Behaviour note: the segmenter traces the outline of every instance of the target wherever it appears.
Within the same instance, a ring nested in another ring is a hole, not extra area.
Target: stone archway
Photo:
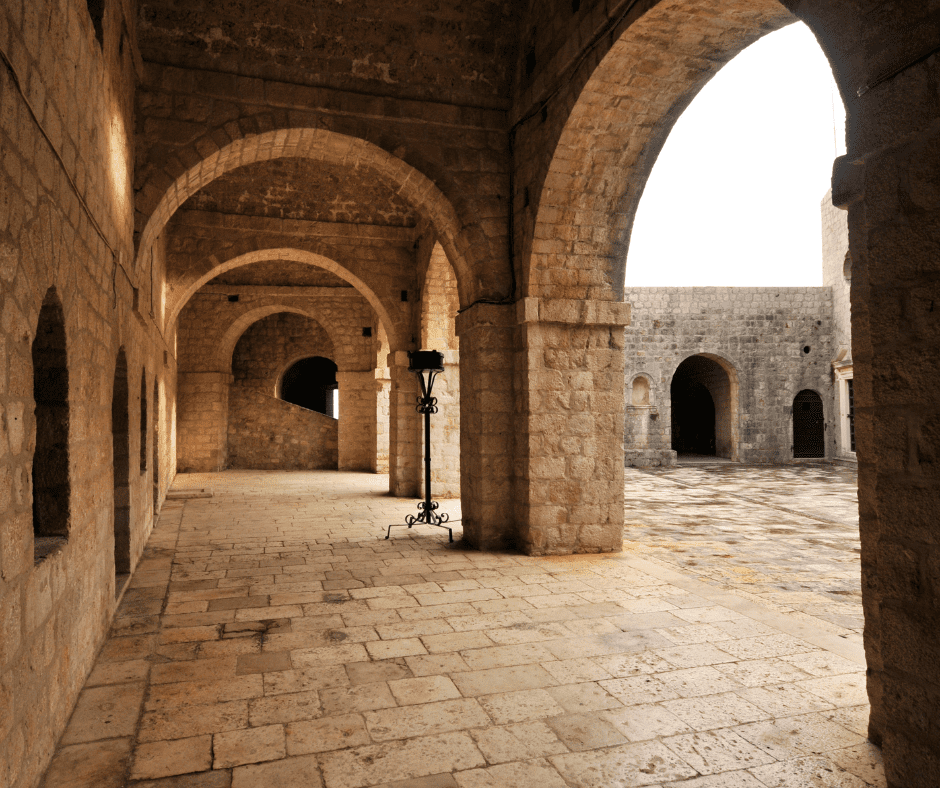
[[[214,258],[210,261],[210,266],[195,279],[187,283],[175,298],[167,311],[166,325],[172,326],[194,294],[214,278],[229,271],[254,263],[274,261],[297,262],[321,268],[334,274],[354,287],[369,303],[377,314],[393,351],[402,348],[400,336],[404,329],[400,320],[392,320],[392,307],[378,295],[368,284],[342,264],[328,257],[303,249],[287,247],[243,250],[237,248],[232,256],[221,261]]]
[[[670,385],[671,403],[672,449],[681,455],[701,455],[738,460],[738,379],[733,366],[725,360],[710,354],[697,354],[686,359],[677,366]]]
[[[271,159],[299,157],[373,171],[377,177],[391,185],[432,224],[457,271],[462,303],[470,303],[478,296],[477,289],[489,285],[481,280],[480,271],[489,268],[490,245],[479,228],[462,223],[451,203],[429,178],[400,159],[365,140],[322,129],[310,128],[288,128],[241,136],[220,148],[214,141],[181,155],[182,160],[196,160],[196,164],[184,170],[154,174],[138,192],[137,209],[140,232],[137,257],[137,269],[143,265],[159,235],[177,209],[190,197],[213,180],[238,167]],[[208,147],[215,150],[208,155],[200,153]]]
[[[521,461],[531,469],[517,484],[516,499],[521,501],[519,541],[531,552],[608,551],[622,548],[623,506],[623,327],[629,323],[629,306],[622,303],[626,255],[633,218],[647,178],[672,125],[703,85],[734,55],[761,36],[795,20],[778,0],[662,0],[656,3],[631,4],[613,19],[590,57],[578,61],[569,82],[520,119],[514,128],[518,150],[536,142],[553,151],[543,170],[531,169],[517,183],[513,201],[522,221],[520,271],[525,302],[520,312],[517,345],[526,349],[523,383]],[[552,506],[545,487],[564,490],[563,507]],[[522,211],[534,199],[535,207]]]
[[[532,185],[538,198],[529,248],[522,249],[524,292],[531,297],[622,300],[625,262],[632,223],[645,183],[674,123],[706,82],[729,60],[760,37],[796,20],[778,0],[662,0],[648,8],[631,13],[612,34],[613,43],[588,76],[571,81],[564,95],[573,107],[558,123],[552,158],[543,177]]]

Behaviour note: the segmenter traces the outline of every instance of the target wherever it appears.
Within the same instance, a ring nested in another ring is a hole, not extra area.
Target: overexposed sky
[[[627,259],[626,286],[821,286],[820,202],[830,185],[832,160],[844,152],[844,109],[832,80],[831,69],[810,30],[800,22],[762,38],[726,65],[704,88],[678,120],[655,165],[638,208]]]

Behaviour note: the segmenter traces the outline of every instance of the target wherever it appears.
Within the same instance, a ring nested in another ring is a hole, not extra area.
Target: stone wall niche
[[[69,535],[70,517],[69,433],[69,379],[64,315],[62,305],[55,288],[50,288],[45,295],[40,312],[35,339],[32,344],[33,380],[33,395],[35,403],[36,440],[32,468],[33,494],[32,507],[34,542],[34,559],[37,563],[63,545]]]

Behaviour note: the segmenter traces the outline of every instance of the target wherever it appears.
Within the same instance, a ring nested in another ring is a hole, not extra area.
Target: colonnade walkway
[[[856,788],[885,785],[877,750],[868,743],[864,661],[858,636],[858,536],[836,516],[813,519],[811,499],[846,498],[821,465],[818,473],[784,469],[762,486],[767,497],[743,496],[737,479],[703,468],[628,473],[626,548],[621,554],[541,558],[469,551],[436,528],[385,528],[415,511],[415,501],[387,497],[387,476],[332,472],[232,472],[178,476],[127,593],[43,783],[46,788],[243,788],[293,786],[308,788],[615,788],[622,785],[676,788]],[[786,487],[802,481],[798,496],[800,505],[787,506]],[[458,501],[444,501],[441,508],[459,519]]]

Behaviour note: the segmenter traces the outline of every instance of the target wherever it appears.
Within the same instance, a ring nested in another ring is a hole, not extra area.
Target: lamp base
[[[402,527],[406,524],[409,529],[416,523],[422,523],[438,527],[445,528],[449,534],[449,542],[453,542],[452,528],[444,524],[449,521],[449,514],[445,513],[437,514],[438,502],[430,501],[422,501],[417,504],[419,511],[419,515],[406,515],[404,524],[390,524],[385,539],[390,539],[390,529],[393,527]]]

